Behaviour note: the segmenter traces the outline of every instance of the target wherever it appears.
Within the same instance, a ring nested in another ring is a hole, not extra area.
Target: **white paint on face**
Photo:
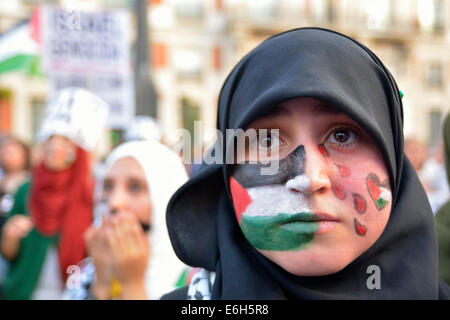
[[[247,189],[248,193],[252,200],[252,201],[243,213],[243,215],[254,217],[255,216],[275,216],[281,213],[294,214],[304,212],[311,212],[311,207],[310,198],[301,193],[289,191],[286,187],[286,185],[270,185],[268,186],[256,187]]]
[[[303,175],[296,176],[296,177],[288,181],[287,180],[286,187],[288,190],[295,190],[301,192],[307,192],[310,186],[310,182],[307,176],[303,174]]]
[[[381,193],[379,197],[379,198],[383,199],[387,201],[391,201],[391,193],[387,188],[381,187],[380,190],[381,188]]]

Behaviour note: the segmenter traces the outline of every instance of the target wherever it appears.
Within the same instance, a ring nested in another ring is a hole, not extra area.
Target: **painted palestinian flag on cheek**
[[[286,184],[289,180],[307,184],[308,180],[303,174],[304,162],[304,150],[302,145],[288,157],[280,161],[278,174],[271,176],[261,176],[259,169],[260,164],[245,164],[237,165],[230,180],[230,189],[238,223],[245,237],[257,249],[264,250],[285,251],[302,249],[312,241],[315,233],[319,228],[319,223],[315,221],[307,199],[301,194],[287,191]]]
[[[391,192],[388,186],[388,181],[380,183],[378,176],[374,174],[369,174],[366,180],[369,194],[376,206],[379,211],[385,208],[387,204],[391,201]]]
[[[263,250],[273,250],[278,251],[297,250],[302,249],[313,240],[314,234],[319,228],[319,223],[313,220],[312,214],[303,196],[297,194],[289,193],[283,185],[264,186],[246,189],[235,179],[231,176],[230,181],[230,187],[237,220],[244,235],[251,244],[258,249]]]

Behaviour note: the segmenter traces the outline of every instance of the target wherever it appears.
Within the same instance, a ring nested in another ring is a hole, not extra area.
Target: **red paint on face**
[[[347,194],[343,189],[343,188],[339,186],[335,186],[331,188],[333,193],[338,199],[343,200],[346,198]]]
[[[242,214],[246,209],[247,207],[252,201],[246,189],[241,186],[238,181],[231,177],[230,180],[230,190],[232,195],[232,199],[236,214],[238,222],[239,223],[241,222]]]
[[[321,154],[325,157],[328,157],[329,155],[328,151],[327,150],[323,144],[319,144],[321,145],[318,145],[318,149]]]
[[[337,164],[336,165],[342,177],[349,177],[351,173],[350,169],[344,166]]]
[[[378,199],[381,193],[381,190],[375,182],[370,179],[368,179],[367,182],[368,188],[371,196],[374,200]]]
[[[354,220],[354,224],[356,233],[360,236],[364,236],[365,235],[367,231],[367,227],[363,225],[355,218]]]
[[[353,193],[354,204],[355,208],[359,214],[363,214],[366,210],[366,202],[364,198],[361,195]]]

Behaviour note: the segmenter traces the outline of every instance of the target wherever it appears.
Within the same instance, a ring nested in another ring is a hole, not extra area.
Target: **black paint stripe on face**
[[[245,188],[249,188],[261,186],[278,184],[282,185],[294,177],[304,174],[305,164],[306,158],[304,146],[302,144],[286,157],[278,161],[278,170],[276,174],[272,175],[261,175],[261,168],[268,168],[271,164],[251,163],[235,164],[232,176]]]

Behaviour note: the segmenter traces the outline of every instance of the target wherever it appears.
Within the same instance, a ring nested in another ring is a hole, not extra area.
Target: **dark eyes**
[[[326,137],[324,143],[327,143],[343,147],[349,146],[355,142],[359,139],[359,135],[356,130],[346,126],[347,125],[337,125],[330,128],[328,132],[325,136]],[[255,151],[256,144],[258,147],[258,149],[270,151],[280,147],[285,144],[284,140],[281,138],[278,130],[267,130],[267,132],[263,134],[258,134],[257,139],[253,139],[253,143],[251,143]]]
[[[278,134],[269,130],[267,133],[258,137],[258,145],[261,149],[266,150],[267,150],[278,147],[283,144],[284,144],[284,141],[280,138]]]
[[[113,183],[110,181],[105,181],[103,185],[103,191],[106,192],[110,192],[113,188]]]
[[[137,182],[129,182],[126,186],[126,190],[131,193],[138,193],[144,190],[146,186],[141,183]],[[114,187],[114,183],[110,181],[105,181],[103,185],[103,191],[108,193],[113,191]]]
[[[344,127],[333,129],[326,139],[326,142],[335,144],[342,145],[350,144],[354,142],[358,139],[358,134],[354,130]],[[258,144],[260,148],[265,149],[270,149],[281,146],[284,142],[279,136],[278,134],[269,132],[263,136],[258,139]]]
[[[328,136],[326,140],[326,142],[335,144],[339,145],[343,145],[350,144],[354,142],[358,139],[358,135],[354,131],[349,128],[337,128],[332,131]]]
[[[143,186],[141,184],[137,183],[130,183],[128,186],[128,190],[132,193],[137,193],[143,190]]]

